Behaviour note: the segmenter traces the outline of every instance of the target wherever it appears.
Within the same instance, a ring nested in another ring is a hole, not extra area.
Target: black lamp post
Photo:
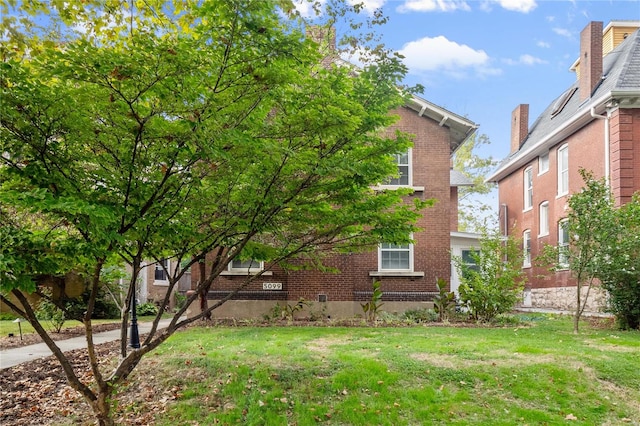
[[[140,348],[140,344],[138,326],[137,318],[136,299],[136,293],[135,282],[134,284],[134,290],[132,295],[131,312],[130,340],[129,347],[136,349]]]

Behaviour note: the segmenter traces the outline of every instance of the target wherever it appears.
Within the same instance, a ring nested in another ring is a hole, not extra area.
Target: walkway
[[[4,369],[26,362],[47,357],[53,354],[44,342],[32,345],[24,346],[0,351],[0,369]],[[86,340],[84,336],[55,341],[61,350],[65,352],[77,349],[86,348]],[[99,344],[119,340],[121,330],[117,329],[109,331],[97,333],[93,335],[95,344]],[[140,322],[138,326],[140,335],[146,334],[151,330],[152,322]],[[163,319],[159,322],[158,329],[166,328],[172,319]]]

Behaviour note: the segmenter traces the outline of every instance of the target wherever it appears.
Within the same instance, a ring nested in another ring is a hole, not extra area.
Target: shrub
[[[364,304],[361,304],[364,314],[365,320],[373,322],[377,317],[381,307],[384,304],[381,302],[383,294],[381,288],[381,282],[376,280],[373,284],[373,290],[372,295],[370,301]]]
[[[411,309],[404,312],[403,316],[407,319],[412,321],[416,323],[421,323],[434,322],[438,320],[438,314],[433,309],[429,309],[425,308],[426,309]]]
[[[470,264],[458,256],[454,256],[453,260],[458,269],[461,283],[458,289],[461,303],[467,307],[472,318],[479,321],[490,321],[498,315],[511,311],[522,295],[524,276],[522,270],[523,255],[520,242],[512,237],[504,238],[497,234],[486,234],[479,240],[479,249],[471,253],[474,264]]]
[[[158,311],[158,307],[153,303],[149,302],[148,302],[137,305],[136,306],[136,314],[139,316],[148,316],[157,315]]]
[[[41,291],[42,295],[35,313],[38,319],[47,321],[50,325],[53,332],[60,333],[63,326],[66,321],[67,317],[64,310],[57,306],[53,300],[51,288],[45,287]]]
[[[456,302],[455,293],[447,291],[447,284],[444,279],[438,278],[437,281],[438,294],[434,297],[434,310],[438,315],[438,320],[442,322],[444,321],[448,321],[455,311]]]

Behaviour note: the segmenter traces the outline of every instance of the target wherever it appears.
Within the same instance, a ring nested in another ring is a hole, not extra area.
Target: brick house
[[[604,28],[602,22],[590,22],[581,33],[579,58],[570,69],[576,73],[576,81],[547,107],[529,127],[528,104],[522,104],[516,107],[511,116],[511,153],[487,180],[498,183],[501,232],[522,238],[525,251],[523,266],[528,278],[525,289],[524,306],[558,309],[573,309],[575,302],[575,284],[568,269],[551,274],[547,269],[535,266],[535,259],[545,244],[558,245],[568,244],[568,236],[563,225],[568,197],[584,185],[578,171],[582,168],[592,171],[596,178],[607,178],[617,205],[629,201],[633,193],[640,190],[640,37],[638,21],[613,21]],[[595,312],[599,307],[600,292],[592,290],[588,307]]]
[[[465,177],[450,169],[451,157],[455,150],[475,132],[477,124],[418,97],[413,97],[405,106],[394,111],[401,119],[394,126],[415,136],[413,148],[404,155],[397,156],[400,177],[391,181],[389,186],[408,186],[413,188],[413,197],[437,199],[437,204],[425,210],[417,226],[423,230],[413,235],[414,244],[404,246],[382,245],[374,252],[334,256],[326,262],[342,272],[337,274],[306,271],[284,272],[276,267],[263,272],[263,276],[212,313],[217,317],[257,317],[268,312],[274,304],[294,304],[302,298],[313,303],[312,309],[332,317],[350,317],[363,312],[360,304],[371,299],[373,281],[382,281],[384,311],[400,312],[413,307],[430,307],[437,288],[436,278],[443,278],[449,283],[452,278],[451,256],[452,242],[456,253],[473,246],[477,239],[477,235],[458,232],[457,186],[470,184]],[[246,278],[247,274],[262,269],[262,264],[234,260],[223,274],[215,280],[208,295],[210,305],[228,294]],[[199,268],[194,268],[191,275],[193,289],[199,279]]]

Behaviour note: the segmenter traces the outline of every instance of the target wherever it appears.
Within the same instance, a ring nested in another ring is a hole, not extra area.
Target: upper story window
[[[539,205],[539,237],[549,235],[548,208],[549,204],[546,200]]]
[[[168,259],[163,259],[155,264],[154,279],[156,281],[168,281],[168,274],[170,263]]]
[[[523,234],[523,267],[531,267],[531,232],[530,230],[526,230]]]
[[[569,182],[568,149],[568,145],[564,145],[558,149],[557,154],[558,177],[557,188],[557,195],[559,196],[566,195],[569,190]]]
[[[532,168],[528,167],[524,172],[524,210],[528,210],[532,208],[533,202],[533,175]]]
[[[566,269],[569,265],[569,240],[568,219],[563,219],[558,224],[558,267]]]
[[[549,169],[549,153],[547,152],[538,157],[538,174],[542,174],[547,172]]]
[[[398,168],[398,177],[394,178],[391,178],[387,184],[390,185],[404,186],[408,186],[412,185],[412,181],[411,154],[411,148],[407,152],[400,154],[395,154],[395,158]]]
[[[237,259],[233,259],[228,265],[228,270],[232,272],[236,272],[253,273],[260,272],[263,268],[263,262],[257,261],[252,259],[244,260]]]
[[[379,271],[413,271],[413,244],[402,244],[398,245],[389,243],[382,243],[379,248]]]

